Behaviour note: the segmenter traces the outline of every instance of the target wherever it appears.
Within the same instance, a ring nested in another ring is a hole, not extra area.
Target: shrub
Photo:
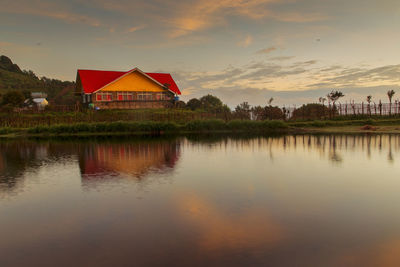
[[[213,120],[198,120],[192,121],[187,123],[184,128],[187,130],[192,131],[201,131],[218,130],[222,130],[226,129],[226,123],[222,120],[215,119]]]
[[[2,127],[4,128],[0,128],[0,135],[8,134],[13,132],[13,129],[8,127]]]

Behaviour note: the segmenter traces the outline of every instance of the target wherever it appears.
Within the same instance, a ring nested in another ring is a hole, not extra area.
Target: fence
[[[335,103],[335,109],[337,110],[337,114],[341,116],[373,115],[379,116],[398,115],[400,114],[400,101],[396,101],[392,103],[369,103],[371,104],[365,103]],[[287,112],[287,118],[291,118],[295,110],[302,106],[298,106],[294,105],[293,106],[285,107],[284,108]],[[330,110],[333,108],[333,104],[324,105]],[[328,116],[328,114],[325,115]]]

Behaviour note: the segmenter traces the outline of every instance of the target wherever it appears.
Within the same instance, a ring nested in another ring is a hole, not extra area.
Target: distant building
[[[82,102],[95,108],[104,109],[124,109],[147,108],[163,108],[171,106],[174,101],[178,100],[178,97],[181,93],[171,75],[166,73],[145,73],[136,67],[135,69],[126,72],[112,71],[86,70],[78,70],[76,82],[77,88],[77,93],[82,96]]]
[[[47,94],[42,92],[31,92],[31,96],[28,100],[27,98],[24,103],[25,107],[32,108],[36,108],[39,110],[44,110],[47,105],[49,104],[46,98],[47,98]]]
[[[46,98],[33,98],[32,100],[33,102],[39,110],[41,110],[45,109],[45,107],[49,104]]]
[[[32,99],[39,98],[47,98],[47,94],[43,92],[31,92],[31,97]]]

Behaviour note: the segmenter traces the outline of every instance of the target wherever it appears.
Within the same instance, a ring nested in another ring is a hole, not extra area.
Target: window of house
[[[99,101],[112,101],[112,93],[108,92],[100,92],[96,94],[96,100]]]
[[[163,92],[161,93],[157,93],[156,96],[156,100],[168,100],[170,99],[168,93]]]
[[[143,100],[141,101],[148,100],[153,100],[153,94],[151,93],[138,93],[138,100]]]
[[[133,100],[133,94],[129,92],[119,92],[118,91],[117,96],[118,101],[126,101]]]

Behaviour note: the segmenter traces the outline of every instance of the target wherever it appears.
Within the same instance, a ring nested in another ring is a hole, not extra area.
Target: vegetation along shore
[[[144,121],[140,122],[121,121],[113,122],[81,123],[61,124],[56,124],[49,126],[42,125],[33,127],[23,128],[4,127],[0,129],[0,137],[7,137],[36,136],[79,136],[102,135],[127,135],[146,134],[150,135],[169,134],[202,133],[258,133],[262,134],[275,133],[289,133],[293,134],[310,133],[400,133],[400,119],[380,119],[376,120],[372,119],[346,120],[308,121],[287,122],[275,120],[267,121],[234,120],[227,122],[218,119],[204,120],[196,120],[185,123]]]

